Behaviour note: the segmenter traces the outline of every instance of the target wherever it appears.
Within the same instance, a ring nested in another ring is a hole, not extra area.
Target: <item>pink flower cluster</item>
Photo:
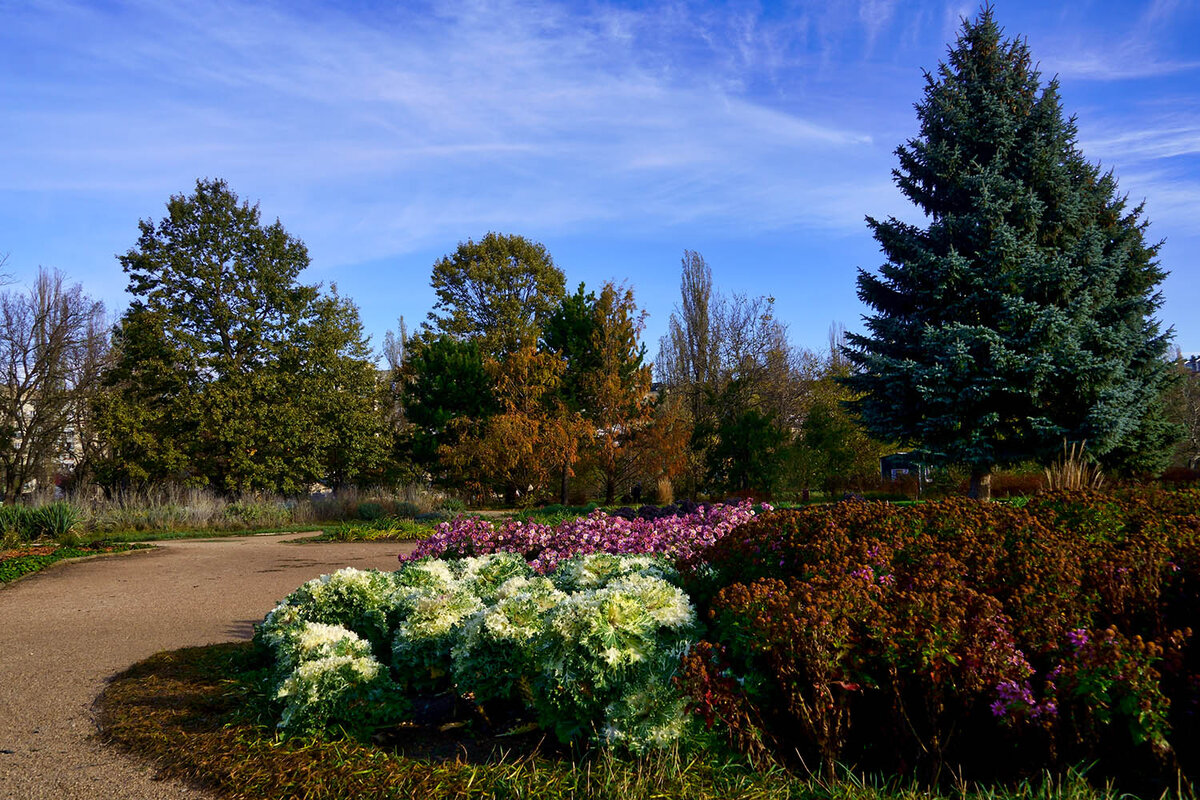
[[[690,558],[738,526],[754,518],[756,506],[746,502],[736,505],[715,504],[701,507],[692,514],[650,520],[615,517],[598,510],[587,516],[552,526],[534,522],[509,521],[499,526],[481,518],[463,517],[438,525],[434,534],[420,542],[412,554],[399,557],[402,562],[430,556],[437,557],[475,556],[504,551],[521,553],[541,575],[552,571],[559,562],[580,555],[601,552],[617,554],[663,554],[677,561]],[[764,504],[756,508],[771,510]]]

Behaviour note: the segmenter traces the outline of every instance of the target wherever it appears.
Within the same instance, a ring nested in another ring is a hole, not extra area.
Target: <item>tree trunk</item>
[[[505,486],[504,497],[504,503],[507,508],[511,508],[516,506],[517,498],[517,490],[515,485],[510,484]]]
[[[968,495],[970,498],[982,501],[991,501],[991,479],[992,477],[990,469],[986,471],[977,469],[973,469],[970,476],[970,485]]]
[[[605,505],[611,506],[615,500],[615,492],[616,486],[614,481],[611,476],[606,476],[605,487]]]
[[[567,505],[568,501],[569,485],[569,463],[564,463],[561,474],[560,500],[560,504]]]

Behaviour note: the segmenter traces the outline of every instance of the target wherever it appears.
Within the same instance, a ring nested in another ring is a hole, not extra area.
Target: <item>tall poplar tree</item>
[[[973,21],[966,21],[945,63],[927,77],[924,98],[916,105],[921,132],[896,150],[900,166],[892,172],[899,188],[927,217],[925,228],[893,219],[867,221],[887,260],[876,275],[859,270],[858,296],[876,312],[866,318],[867,334],[848,336],[847,355],[857,369],[846,383],[862,396],[853,404],[870,431],[879,438],[910,443],[931,462],[962,464],[970,470],[972,496],[989,497],[992,468],[1060,450],[1063,439],[1087,441],[1087,450],[1113,468],[1144,469],[1158,465],[1173,433],[1158,404],[1171,375],[1165,357],[1171,336],[1152,316],[1162,303],[1156,288],[1165,275],[1157,260],[1160,243],[1147,243],[1141,205],[1129,209],[1112,174],[1087,161],[1077,148],[1075,119],[1063,117],[1056,79],[1042,85],[1025,40],[1004,38],[988,7]]]

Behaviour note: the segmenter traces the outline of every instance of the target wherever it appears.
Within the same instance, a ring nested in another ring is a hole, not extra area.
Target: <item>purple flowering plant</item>
[[[430,537],[420,542],[412,554],[399,556],[402,563],[428,557],[443,558],[467,557],[507,551],[522,554],[538,574],[551,573],[559,563],[576,556],[595,553],[664,555],[680,562],[690,559],[740,525],[752,519],[758,511],[772,510],[768,505],[745,502],[736,505],[716,504],[701,506],[694,513],[652,519],[626,519],[597,510],[586,516],[552,525],[529,521],[512,520],[498,525],[482,518],[461,516],[452,521],[441,523]]]

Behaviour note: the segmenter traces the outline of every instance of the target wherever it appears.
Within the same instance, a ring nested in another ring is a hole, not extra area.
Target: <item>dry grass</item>
[[[350,489],[331,494],[295,499],[261,493],[232,500],[207,489],[165,486],[154,490],[119,493],[110,498],[80,495],[70,498],[71,505],[80,513],[79,530],[94,534],[137,532],[260,530],[310,525],[326,522],[360,519],[366,506],[376,506],[384,516],[401,516],[400,510],[425,514],[447,502],[443,495],[417,486],[386,492],[378,491],[366,492]]]
[[[1085,458],[1086,441],[1068,444],[1064,439],[1062,457],[1045,469],[1047,489],[1051,491],[1071,491],[1096,490],[1101,488],[1104,482],[1104,477],[1099,466]]]

